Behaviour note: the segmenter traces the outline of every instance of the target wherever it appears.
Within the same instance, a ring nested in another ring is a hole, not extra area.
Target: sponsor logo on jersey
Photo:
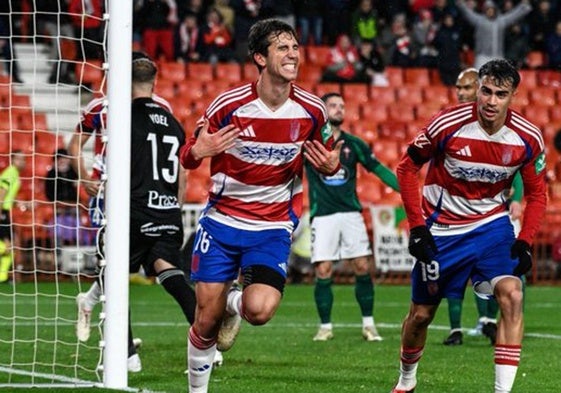
[[[426,134],[422,133],[415,138],[413,145],[420,149],[422,149],[427,146],[429,146],[432,144],[431,143],[427,137]]]
[[[342,166],[341,167],[338,172],[337,172],[333,175],[330,176],[320,175],[321,180],[322,178],[323,183],[329,186],[340,186],[348,182],[349,176],[349,172],[346,167]]]
[[[538,174],[542,172],[545,168],[546,164],[545,155],[546,154],[542,152],[535,161],[535,168],[536,174]]]
[[[148,222],[150,223],[143,224],[140,229],[141,233],[147,236],[154,237],[158,237],[165,233],[172,234],[176,233],[181,229],[177,225],[169,224],[155,224],[152,222]]]
[[[242,131],[240,132],[240,136],[255,138],[256,136],[255,132],[252,125],[250,125]]]
[[[147,207],[154,209],[161,210],[167,210],[172,209],[179,208],[178,199],[176,196],[159,194],[158,191],[150,190],[148,193],[148,200]]]
[[[471,150],[469,146],[470,145],[467,145],[465,146],[456,152],[456,154],[461,156],[470,157],[472,156]]]
[[[456,178],[468,181],[481,181],[491,183],[496,183],[504,180],[508,177],[508,173],[505,171],[493,170],[488,168],[482,167],[454,167],[450,172],[451,175]]]
[[[297,155],[299,151],[298,147],[275,146],[247,145],[243,145],[240,149],[240,155],[246,159],[255,160],[272,160],[286,162],[290,161]]]

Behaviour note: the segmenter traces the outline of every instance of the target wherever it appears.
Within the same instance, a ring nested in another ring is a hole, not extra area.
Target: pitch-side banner
[[[405,272],[411,271],[414,261],[408,251],[408,232],[403,207],[398,207],[390,205],[378,205],[370,207],[373,225],[373,242],[374,256],[377,270],[383,273],[392,271]]]

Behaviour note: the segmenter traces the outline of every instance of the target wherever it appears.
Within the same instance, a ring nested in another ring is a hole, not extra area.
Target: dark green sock
[[[362,316],[373,316],[374,292],[374,288],[372,280],[369,274],[364,275],[360,275],[355,276],[355,295],[356,299],[359,304],[361,311]]]
[[[461,322],[462,306],[463,300],[461,299],[448,298],[448,308],[450,324],[451,329],[461,329]]]
[[[333,304],[333,294],[331,286],[333,281],[331,278],[325,279],[320,279],[318,278],[315,285],[314,294],[317,310],[322,324],[323,323],[331,323],[331,312]]]
[[[478,313],[478,318],[486,317],[488,313],[488,301],[479,297],[480,296],[474,295],[475,297],[476,306]]]
[[[497,319],[498,307],[499,309],[498,304],[495,298],[492,298],[484,302],[488,303],[487,304],[487,309],[485,314],[484,315],[489,318],[493,319]]]

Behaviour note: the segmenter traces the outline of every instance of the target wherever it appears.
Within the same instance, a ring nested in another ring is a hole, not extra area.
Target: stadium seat
[[[20,150],[26,153],[32,153],[34,149],[34,135],[32,131],[27,131],[13,130],[11,134],[11,141],[12,151],[16,150]]]
[[[346,103],[353,102],[357,104],[361,104],[368,103],[370,100],[368,88],[370,86],[360,83],[362,84],[342,84],[342,94],[344,99]]]
[[[75,67],[75,71],[76,79],[79,84],[92,84],[99,83],[104,79],[105,73],[102,69],[102,60],[89,60],[86,62],[82,62],[76,63]]]
[[[413,85],[418,86],[428,86],[431,84],[430,75],[428,68],[404,68],[404,83]]]
[[[188,75],[189,79],[210,82],[214,80],[214,73],[212,65],[209,63],[189,63],[187,68],[188,70]]]
[[[240,65],[237,63],[217,63],[215,70],[215,79],[218,80],[228,81],[232,85],[236,85],[241,83],[242,79],[242,73]]]
[[[411,121],[415,120],[415,104],[403,103],[405,104],[393,105],[388,106],[388,119],[391,121],[397,121],[404,122]]]
[[[390,139],[404,141],[407,139],[407,121],[387,121],[379,124],[379,134],[380,138]]]
[[[369,94],[370,94],[371,101],[373,105],[380,104],[388,105],[389,104],[394,104],[396,101],[396,95],[394,87],[385,87],[371,86]]]
[[[368,176],[364,176],[361,180],[357,182],[357,187],[356,189],[358,198],[364,205],[369,204],[377,204],[380,200],[382,196],[382,193],[380,185],[372,181],[366,180]]]
[[[178,84],[177,85],[177,96],[180,97],[186,101],[190,101],[197,100],[201,99],[205,94],[206,88],[206,82],[197,80],[185,80]]]
[[[352,122],[361,120],[362,116],[361,115],[361,111],[360,104],[356,103],[353,101],[346,101],[345,106],[345,121],[349,121]]]
[[[534,104],[527,106],[523,109],[523,114],[533,123],[540,127],[544,125],[549,123],[550,119],[549,114],[549,107],[547,106]]]
[[[159,79],[154,87],[154,92],[161,97],[168,101],[173,100],[176,96],[175,82],[171,80],[165,79]]]
[[[302,64],[299,68],[298,75],[297,84],[301,85],[301,82],[307,82],[318,83],[321,81],[323,70],[321,66],[313,64]]]
[[[540,106],[553,106],[557,104],[557,88],[549,87],[539,87],[529,91],[529,95],[530,101],[533,106],[537,105]]]
[[[395,164],[401,158],[400,143],[398,140],[392,139],[381,139],[374,144],[373,149],[374,154],[378,160],[386,165]]]
[[[443,85],[430,85],[423,88],[423,103],[431,102],[437,104],[442,108],[454,104],[456,101],[452,98],[455,94],[451,92],[451,88]]]
[[[517,90],[517,92],[513,99],[512,103],[518,106],[525,106],[530,104],[530,98],[529,91],[532,89],[527,89],[525,85],[521,85]]]
[[[369,104],[362,104],[362,119],[365,121],[377,123],[383,122],[387,120],[389,115],[388,114],[387,105],[383,103],[378,103],[374,101],[373,103]]]
[[[305,50],[306,54],[305,61],[310,64],[315,65],[322,67],[328,66],[329,58],[329,54],[331,50],[331,46],[307,46]]]
[[[556,105],[549,108],[550,112],[550,121],[555,125],[561,123],[561,107],[560,105]]]
[[[387,66],[389,67],[386,67],[384,72],[388,80],[389,84],[389,86],[394,87],[399,87],[403,85],[404,83],[404,79],[403,68],[399,67]]]
[[[185,64],[178,62],[166,62],[164,61],[159,63],[158,77],[160,81],[165,80],[171,81],[177,83],[179,83],[185,80],[186,76]]]
[[[538,70],[538,81],[541,86],[545,86],[558,88],[561,87],[561,72],[552,70]]]
[[[204,94],[201,99],[209,102],[215,98],[215,97],[224,92],[232,87],[230,82],[228,81],[217,80],[209,83],[205,83],[205,89]]]
[[[415,105],[415,119],[421,121],[427,122],[430,119],[442,109],[438,102],[425,102],[427,103],[422,103]]]
[[[321,97],[325,94],[335,92],[341,94],[341,87],[339,83],[321,83],[317,84],[315,89],[317,96]]]
[[[524,88],[525,89],[532,90],[538,86],[538,82],[537,73],[535,70],[527,70],[523,69],[518,71],[521,77],[520,85],[519,86]]]
[[[247,82],[252,82],[256,81],[259,77],[259,72],[255,64],[251,63],[244,63],[242,67],[243,73],[243,80]]]
[[[423,94],[423,90],[416,86],[409,86],[407,85],[400,88],[396,89],[396,94],[397,102],[400,106],[404,104],[409,105],[415,105],[423,103],[425,100]]]

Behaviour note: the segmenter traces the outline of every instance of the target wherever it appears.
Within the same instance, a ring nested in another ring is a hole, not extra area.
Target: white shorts
[[[331,215],[315,217],[311,224],[312,248],[312,254],[311,259],[312,263],[323,261],[338,261],[344,259],[349,259],[371,255],[372,253],[366,227],[361,213],[357,212],[346,212],[342,213],[336,213]]]

